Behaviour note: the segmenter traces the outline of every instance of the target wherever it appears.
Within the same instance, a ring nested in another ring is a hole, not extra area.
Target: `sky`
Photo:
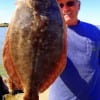
[[[96,25],[100,25],[100,0],[81,0],[81,7],[79,12],[79,16],[78,16],[80,20],[91,23],[92,24]],[[15,4],[16,0],[0,0],[0,23],[5,22],[10,22],[12,15],[15,9]]]

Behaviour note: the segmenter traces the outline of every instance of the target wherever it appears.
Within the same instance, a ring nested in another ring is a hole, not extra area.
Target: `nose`
[[[69,7],[65,6],[62,8],[62,12],[65,13],[69,11]]]

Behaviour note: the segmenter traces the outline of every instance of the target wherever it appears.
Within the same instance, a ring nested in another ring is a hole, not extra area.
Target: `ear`
[[[78,9],[80,10],[81,3],[82,2],[78,1]]]

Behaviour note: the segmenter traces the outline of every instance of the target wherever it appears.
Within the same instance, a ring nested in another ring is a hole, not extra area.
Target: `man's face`
[[[66,24],[71,25],[75,25],[77,22],[77,18],[78,12],[80,8],[80,2],[76,0],[57,0],[60,6],[62,13],[63,13]]]

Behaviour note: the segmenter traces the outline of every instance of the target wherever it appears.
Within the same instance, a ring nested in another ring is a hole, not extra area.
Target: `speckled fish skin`
[[[66,38],[65,25],[62,17],[57,3],[56,0],[18,0],[16,4],[16,9],[9,26],[8,29],[5,41],[3,53],[3,58],[5,67],[10,78],[16,86],[19,89],[23,89],[25,95],[24,96],[23,100],[38,100],[39,98],[37,93],[42,92],[50,86],[57,77],[63,70],[65,66],[66,62]],[[18,86],[17,82],[21,84],[21,86]],[[13,70],[13,72],[10,71],[9,68]],[[9,60],[11,62],[8,64]]]

